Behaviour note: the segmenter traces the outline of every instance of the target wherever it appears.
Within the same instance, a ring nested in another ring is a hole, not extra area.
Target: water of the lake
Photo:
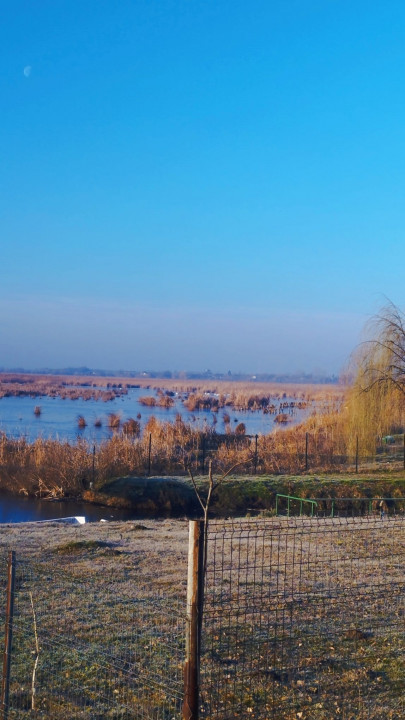
[[[0,399],[0,430],[10,437],[24,437],[31,442],[39,437],[57,439],[71,442],[83,437],[94,444],[111,437],[112,433],[108,426],[108,414],[118,412],[123,422],[130,417],[136,419],[140,413],[141,429],[151,415],[160,420],[173,421],[179,412],[185,422],[189,422],[201,429],[212,426],[214,415],[209,409],[190,412],[185,408],[180,398],[174,398],[174,406],[168,409],[157,406],[153,407],[142,406],[139,402],[139,398],[148,395],[156,397],[154,391],[143,388],[128,389],[128,394],[107,402],[79,399],[75,400],[56,398],[46,396],[33,398],[27,397],[5,397]],[[231,429],[241,422],[245,424],[247,434],[268,434],[277,427],[274,422],[275,415],[265,414],[261,411],[234,411],[228,407],[216,413],[217,418],[216,431],[222,433],[226,430],[223,419],[225,412],[231,416]],[[290,421],[295,424],[305,419],[312,410],[313,405],[302,410],[295,408]],[[78,416],[83,416],[87,424],[82,430],[78,428]],[[40,406],[42,413],[38,416],[34,415],[35,406]],[[95,422],[98,418],[102,421],[101,427],[95,427]],[[274,403],[278,407],[280,400],[275,398]],[[283,398],[283,402],[288,402],[293,398]]]
[[[102,520],[128,520],[134,518],[134,513],[128,510],[96,506],[87,503],[72,501],[55,502],[11,495],[0,493],[0,524],[39,521],[69,517],[82,516],[86,517],[86,522],[94,522]]]

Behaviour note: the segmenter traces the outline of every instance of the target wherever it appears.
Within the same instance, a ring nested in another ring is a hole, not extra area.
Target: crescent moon
[[[30,76],[32,68],[29,65],[25,67],[24,68],[23,72],[24,76],[28,78]]]

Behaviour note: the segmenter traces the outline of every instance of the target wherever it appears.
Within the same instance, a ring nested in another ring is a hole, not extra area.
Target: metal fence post
[[[305,470],[308,471],[308,432],[306,432],[305,437]]]
[[[95,463],[96,451],[96,447],[94,443],[93,447],[92,458],[92,486],[94,489],[95,477]]]
[[[152,439],[152,435],[150,432],[149,436],[148,451],[148,476],[150,476],[151,472],[151,449]]]
[[[186,656],[184,668],[184,695],[182,716],[184,720],[198,720],[199,712],[199,681],[200,659],[201,630],[203,601],[204,561],[204,537],[205,527],[203,521],[189,521],[188,581],[187,587],[186,647]]]
[[[254,464],[254,473],[256,476],[257,472],[258,454],[258,436],[256,433],[255,438],[255,445]]]
[[[202,474],[204,474],[205,464],[205,435],[203,434],[202,433],[201,442],[202,457],[201,462],[201,468]]]
[[[9,707],[9,694],[10,672],[12,641],[12,634],[14,603],[16,555],[15,551],[10,551],[8,559],[7,592],[5,630],[4,642],[3,665],[1,705],[1,720],[7,720]]]

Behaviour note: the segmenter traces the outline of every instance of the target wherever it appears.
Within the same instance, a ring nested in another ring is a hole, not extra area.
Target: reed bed
[[[116,397],[134,387],[147,389],[150,393],[139,397],[140,405],[171,408],[176,400],[180,400],[187,411],[211,410],[213,421],[202,428],[192,422],[185,422],[179,412],[174,421],[159,421],[153,416],[141,426],[141,417],[122,419],[119,413],[109,413],[107,423],[114,436],[95,446],[81,437],[74,443],[40,438],[30,443],[25,438],[15,439],[0,435],[0,489],[32,496],[55,498],[82,497],[85,492],[96,491],[112,478],[130,475],[141,477],[149,474],[162,475],[188,475],[188,468],[204,473],[208,460],[212,460],[215,472],[221,473],[236,465],[240,474],[302,474],[308,470],[308,454],[312,470],[326,471],[354,464],[354,451],[357,437],[356,422],[363,411],[360,403],[356,405],[357,416],[353,411],[353,391],[334,385],[309,385],[203,380],[195,382],[144,378],[135,384],[127,379],[0,374],[0,396],[19,393],[106,400]],[[247,437],[244,422],[232,425],[230,412],[244,412],[274,413],[277,428],[271,434]],[[375,456],[376,437],[366,446],[359,434],[361,455]],[[296,411],[305,409],[307,416],[306,422],[294,426],[291,421]],[[220,410],[226,432],[215,432]],[[86,422],[83,416],[78,416],[78,425],[83,428]],[[94,423],[98,428],[102,423],[98,416]],[[394,414],[397,421],[400,413],[398,409]]]
[[[42,396],[57,397],[74,400],[78,399],[108,401],[126,394],[133,388],[142,388],[155,391],[157,399],[152,396],[146,396],[140,399],[141,404],[154,406],[172,407],[175,396],[180,396],[183,400],[185,407],[191,411],[203,408],[215,410],[220,408],[231,407],[236,410],[257,410],[270,408],[271,412],[279,412],[287,397],[302,409],[312,403],[340,405],[346,388],[334,385],[326,385],[283,383],[229,381],[215,380],[184,381],[169,379],[136,378],[136,382],[125,378],[73,376],[36,375],[20,373],[0,373],[0,397],[21,396],[38,397]]]
[[[174,422],[160,421],[153,416],[141,427],[139,420],[129,419],[122,423],[119,414],[109,414],[109,426],[114,429],[114,435],[96,446],[81,437],[72,443],[40,438],[31,443],[24,438],[12,439],[4,434],[0,435],[0,489],[25,495],[49,498],[80,497],[91,489],[96,490],[111,479],[129,475],[140,477],[150,474],[167,476],[188,475],[189,468],[198,473],[207,469],[207,462],[211,458],[215,472],[222,473],[235,466],[238,474],[302,474],[306,472],[306,449],[309,455],[312,470],[324,471],[348,468],[348,463],[355,461],[348,456],[348,438],[343,414],[335,413],[311,415],[302,425],[280,428],[267,435],[247,436],[243,422],[234,427],[227,423],[225,433],[217,433],[214,425],[207,425],[203,431],[191,423],[186,423],[178,413]]]
[[[107,402],[128,393],[128,387],[118,383],[99,383],[99,379],[95,379],[90,382],[80,378],[44,375],[14,374],[0,373],[0,399],[6,397],[59,397],[63,399],[78,400],[76,399],[103,401]]]

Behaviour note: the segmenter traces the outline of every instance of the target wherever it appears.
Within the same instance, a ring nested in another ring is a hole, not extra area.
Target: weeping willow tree
[[[405,316],[397,306],[390,302],[369,323],[367,329],[372,338],[361,344],[354,356],[354,381],[348,397],[347,411],[348,417],[348,451],[353,454],[357,436],[361,454],[374,454],[377,438],[396,432],[403,432],[405,413]]]

